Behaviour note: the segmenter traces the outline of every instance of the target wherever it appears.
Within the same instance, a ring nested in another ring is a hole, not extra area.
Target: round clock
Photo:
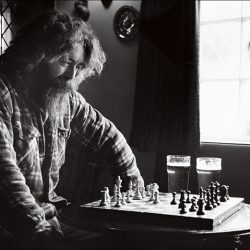
[[[138,32],[139,24],[139,18],[140,14],[139,13],[134,7],[130,6],[122,6],[116,13],[114,17],[113,22],[114,31],[118,39],[123,40],[130,40],[134,38]]]

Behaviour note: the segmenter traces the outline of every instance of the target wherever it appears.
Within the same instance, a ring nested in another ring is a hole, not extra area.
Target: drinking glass
[[[167,163],[168,185],[168,192],[172,193],[173,192],[179,192],[182,190],[187,190],[188,188],[189,180],[190,164],[191,156],[183,155],[167,155]]]
[[[221,168],[222,168],[221,165],[222,160],[221,158],[211,157],[198,157],[196,160],[196,168],[198,180],[198,188],[202,187],[203,189],[207,189],[211,183],[212,182],[220,182]]]

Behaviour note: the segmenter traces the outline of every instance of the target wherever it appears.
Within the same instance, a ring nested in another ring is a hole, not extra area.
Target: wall
[[[109,8],[105,9],[101,1],[102,0],[91,0],[87,2],[90,12],[90,17],[88,21],[95,31],[99,38],[104,50],[107,55],[107,61],[101,76],[95,76],[89,79],[80,89],[80,91],[89,103],[94,107],[100,111],[103,115],[111,120],[125,136],[128,139],[132,123],[133,105],[135,87],[137,63],[138,35],[134,40],[125,42],[121,41],[117,39],[113,30],[113,19],[117,10],[122,6],[127,5],[132,6],[139,11],[140,11],[141,0],[133,1],[113,1]],[[154,153],[140,153],[133,149],[137,159],[138,166],[139,166],[146,184],[153,182],[155,160]],[[56,0],[55,5],[56,9],[70,14],[75,16],[74,7],[74,1],[66,0],[67,1]]]

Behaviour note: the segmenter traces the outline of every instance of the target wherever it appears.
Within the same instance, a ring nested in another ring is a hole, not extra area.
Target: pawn
[[[120,196],[119,192],[117,192],[116,199],[117,200],[115,206],[116,207],[121,207],[122,205],[120,201]]]
[[[150,197],[151,196],[150,185],[147,185],[146,188],[146,196]]]
[[[122,192],[122,198],[121,203],[122,205],[126,205],[125,196],[126,193],[124,192]]]
[[[180,209],[181,207],[180,214],[184,214],[188,212],[185,210],[186,206],[185,202],[183,201],[181,201],[179,207]]]
[[[133,199],[136,200],[141,200],[142,198],[140,190],[140,187],[138,186],[137,185],[136,189]]]
[[[127,203],[131,203],[130,195],[130,191],[128,189],[126,193],[127,193],[126,201]]]
[[[186,203],[191,203],[190,196],[191,192],[188,190],[187,192],[187,196]]]
[[[159,191],[155,191],[154,194],[154,199],[153,204],[158,204],[159,202]]]
[[[174,192],[172,193],[173,197],[173,198],[170,204],[172,205],[176,205],[177,204],[176,199],[176,192]]]
[[[205,214],[203,209],[204,205],[204,199],[203,198],[199,198],[197,202],[198,206],[197,216],[198,215],[204,215]]]

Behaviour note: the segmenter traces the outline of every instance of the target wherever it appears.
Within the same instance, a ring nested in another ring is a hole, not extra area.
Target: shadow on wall
[[[250,203],[250,145],[246,144],[238,144],[216,143],[202,143],[200,150],[200,156],[218,157],[222,158],[222,162],[221,183],[229,186],[229,195],[233,197],[241,197],[245,198],[245,203]]]

